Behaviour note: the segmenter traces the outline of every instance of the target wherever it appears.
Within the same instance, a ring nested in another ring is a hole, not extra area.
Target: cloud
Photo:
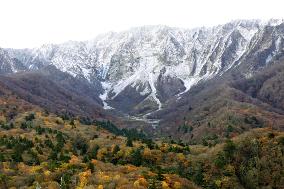
[[[176,27],[191,28],[201,26],[211,26],[224,23],[234,19],[257,19],[284,18],[284,12],[281,10],[284,4],[281,0],[271,0],[267,2],[254,0],[200,0],[196,1],[190,0],[24,0],[0,0],[0,22],[1,26],[0,35],[0,47],[8,47],[21,48],[38,46],[45,43],[60,43],[69,40],[85,40],[94,38],[97,35],[109,31],[119,31],[138,26],[147,25],[167,25]]]

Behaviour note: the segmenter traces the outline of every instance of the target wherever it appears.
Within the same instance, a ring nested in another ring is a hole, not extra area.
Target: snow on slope
[[[83,42],[76,42],[72,41],[59,45],[45,45],[40,48],[29,50],[29,53],[15,54],[18,58],[24,60],[25,64],[33,67],[36,60],[40,60],[45,64],[52,64],[62,71],[67,72],[76,77],[79,75],[84,77],[91,82],[94,79],[100,80],[105,92],[100,95],[106,109],[112,108],[105,102],[113,100],[129,86],[135,88],[140,95],[151,97],[156,104],[159,111],[162,107],[162,103],[158,95],[157,83],[160,76],[168,76],[172,78],[177,78],[183,81],[185,90],[176,94],[177,97],[188,91],[194,85],[203,80],[210,79],[216,75],[220,75],[235,66],[239,59],[243,56],[255,34],[263,28],[268,25],[274,26],[283,23],[283,20],[272,20],[264,22],[257,20],[247,21],[240,20],[217,26],[210,28],[183,29],[164,26],[148,26],[130,29],[130,30],[118,33],[112,32],[99,36],[92,40]]]

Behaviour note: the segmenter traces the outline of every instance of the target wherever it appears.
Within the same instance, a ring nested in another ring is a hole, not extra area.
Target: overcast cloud
[[[194,1],[188,0],[0,0],[0,47],[11,47],[16,48],[35,47],[47,43],[60,43],[70,40],[85,40],[94,38],[98,34],[110,31],[118,31],[125,30],[132,27],[147,25],[166,25],[176,27],[191,28],[203,26],[211,26],[225,23],[232,20],[239,19],[259,19],[284,18],[284,0],[271,0],[267,1],[255,0],[198,0]]]

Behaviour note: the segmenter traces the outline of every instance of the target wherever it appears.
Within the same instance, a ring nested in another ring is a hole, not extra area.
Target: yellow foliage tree
[[[97,157],[98,160],[103,160],[104,157],[107,153],[107,148],[103,147],[105,148],[101,148],[98,152]]]
[[[6,122],[6,118],[2,115],[0,117],[0,124],[1,122],[5,123]]]
[[[167,182],[166,181],[162,181],[162,189],[170,189],[170,188]]]
[[[70,164],[76,164],[80,163],[80,161],[78,157],[74,155],[72,155],[70,160],[69,161]]]
[[[177,156],[178,160],[183,162],[184,160],[185,162],[185,155],[181,153],[178,153]]]
[[[146,179],[144,178],[139,178],[139,179],[135,181],[133,185],[134,185],[135,188],[141,188],[142,187],[147,188],[148,187],[148,183]]]
[[[82,172],[79,174],[79,186],[77,186],[77,189],[83,189],[86,185],[88,181],[89,176],[91,176],[91,172],[90,170],[86,170],[88,171]]]
[[[176,189],[181,189],[182,187],[180,182],[175,182],[173,188]]]

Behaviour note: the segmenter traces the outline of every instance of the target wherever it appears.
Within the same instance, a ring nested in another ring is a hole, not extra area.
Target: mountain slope
[[[171,188],[270,188],[281,189],[283,185],[284,105],[284,20],[272,20],[267,22],[255,21],[236,21],[210,28],[199,28],[190,30],[158,26],[141,27],[118,33],[109,33],[87,42],[69,42],[57,45],[47,45],[34,49],[0,49],[0,188],[16,187],[47,188]]]
[[[74,84],[79,83],[80,88],[81,87],[85,86],[81,84],[77,80],[71,77],[69,81],[65,78],[61,83],[54,79],[55,78],[51,79],[47,72],[44,73],[40,72],[32,72],[28,73],[21,73],[5,76],[0,76],[0,83],[7,89],[11,91],[19,97],[36,105],[38,105],[50,111],[55,112],[69,113],[77,115],[86,116],[96,117],[100,118],[107,118],[107,117],[97,99],[89,95],[92,93],[93,87],[88,91],[88,87],[84,87],[84,90],[76,89],[67,87],[69,86],[68,82],[71,82]]]
[[[44,111],[40,108],[23,101],[1,87],[0,104],[0,187],[4,189],[13,187],[18,188],[24,187],[37,188],[119,188],[132,188],[136,189],[157,188],[166,188],[170,189],[189,188],[195,189],[202,188],[248,188],[265,187],[281,189],[283,185],[283,156],[284,134],[270,129],[255,129],[222,143],[210,146],[192,145],[166,140],[152,140],[143,134],[134,130],[125,130],[116,128],[111,122],[102,122],[94,120],[77,119],[76,117],[64,117]]]
[[[158,136],[163,135],[163,136],[172,137],[176,139],[180,138],[184,140],[193,142],[196,141],[200,142],[205,138],[217,137],[219,141],[226,137],[236,135],[256,127],[271,127],[275,129],[284,130],[283,93],[283,79],[284,74],[283,69],[284,67],[283,60],[268,67],[251,78],[244,78],[239,75],[229,74],[214,78],[209,81],[201,83],[193,87],[189,92],[182,96],[179,100],[175,99],[168,101],[163,110],[155,113],[149,117],[161,120],[160,125],[156,131]]]
[[[128,121],[138,121],[140,126],[141,121],[152,125],[154,129],[159,126],[157,133],[171,134],[178,136],[183,133],[175,133],[184,121],[184,117],[202,114],[200,118],[195,118],[194,125],[200,125],[201,118],[204,126],[208,124],[208,120],[217,118],[228,109],[225,104],[234,104],[236,111],[241,111],[243,102],[250,106],[256,111],[263,111],[263,115],[268,112],[269,119],[276,113],[281,121],[282,108],[282,96],[276,93],[282,93],[281,89],[277,89],[278,84],[273,81],[267,83],[261,92],[257,92],[260,99],[248,94],[247,90],[254,87],[252,83],[243,89],[229,84],[236,80],[243,81],[244,86],[249,78],[275,64],[282,64],[284,43],[284,27],[283,20],[271,20],[266,22],[255,20],[240,20],[209,28],[198,28],[190,30],[160,26],[145,26],[118,33],[111,32],[97,37],[93,40],[82,42],[69,42],[57,45],[45,45],[39,48],[18,50],[12,49],[5,49],[10,58],[21,62],[27,72],[37,72],[57,84],[63,89],[76,96],[77,101],[71,102],[74,112],[77,106],[82,114],[92,112],[92,104],[100,112],[102,107],[107,111]],[[195,138],[200,141],[203,129],[200,130],[196,136],[186,135],[185,139]],[[60,101],[64,102],[66,95],[59,95]],[[82,107],[81,101],[85,97],[90,103],[84,102]],[[59,103],[58,106],[66,108],[67,104]],[[249,124],[245,124],[244,129],[250,129]],[[42,98],[49,97],[50,93],[42,96]],[[220,110],[212,108],[210,106],[220,107]],[[54,91],[50,88],[50,92]]]
[[[9,49],[9,55],[20,60],[27,67],[31,69],[39,69],[46,65],[51,64],[55,66],[60,70],[75,76],[83,77],[97,86],[102,88],[99,96],[104,102],[104,107],[108,109],[111,107],[118,109],[125,113],[141,116],[156,110],[161,110],[165,102],[175,95],[181,95],[189,90],[192,86],[200,81],[209,79],[222,74],[234,67],[247,61],[251,56],[255,57],[254,52],[259,47],[252,45],[262,39],[267,39],[261,34],[266,33],[267,27],[274,31],[275,28],[280,28],[282,20],[271,20],[267,22],[263,22],[255,20],[251,21],[243,21],[241,20],[210,28],[199,28],[191,30],[172,28],[164,26],[151,26],[136,28],[119,33],[110,33],[99,36],[93,40],[82,42],[69,42],[58,45],[45,45],[40,48],[34,49],[17,50]],[[268,53],[263,55],[263,59],[272,60],[272,58],[280,53],[282,42],[282,34],[281,31],[272,34],[269,40],[278,45],[276,51],[271,54]],[[269,41],[263,40],[262,45]],[[122,100],[128,98],[127,102]]]
[[[14,73],[19,71],[24,70],[26,69],[24,65],[18,60],[9,56],[8,51],[7,53],[5,49],[0,48],[0,74]]]

